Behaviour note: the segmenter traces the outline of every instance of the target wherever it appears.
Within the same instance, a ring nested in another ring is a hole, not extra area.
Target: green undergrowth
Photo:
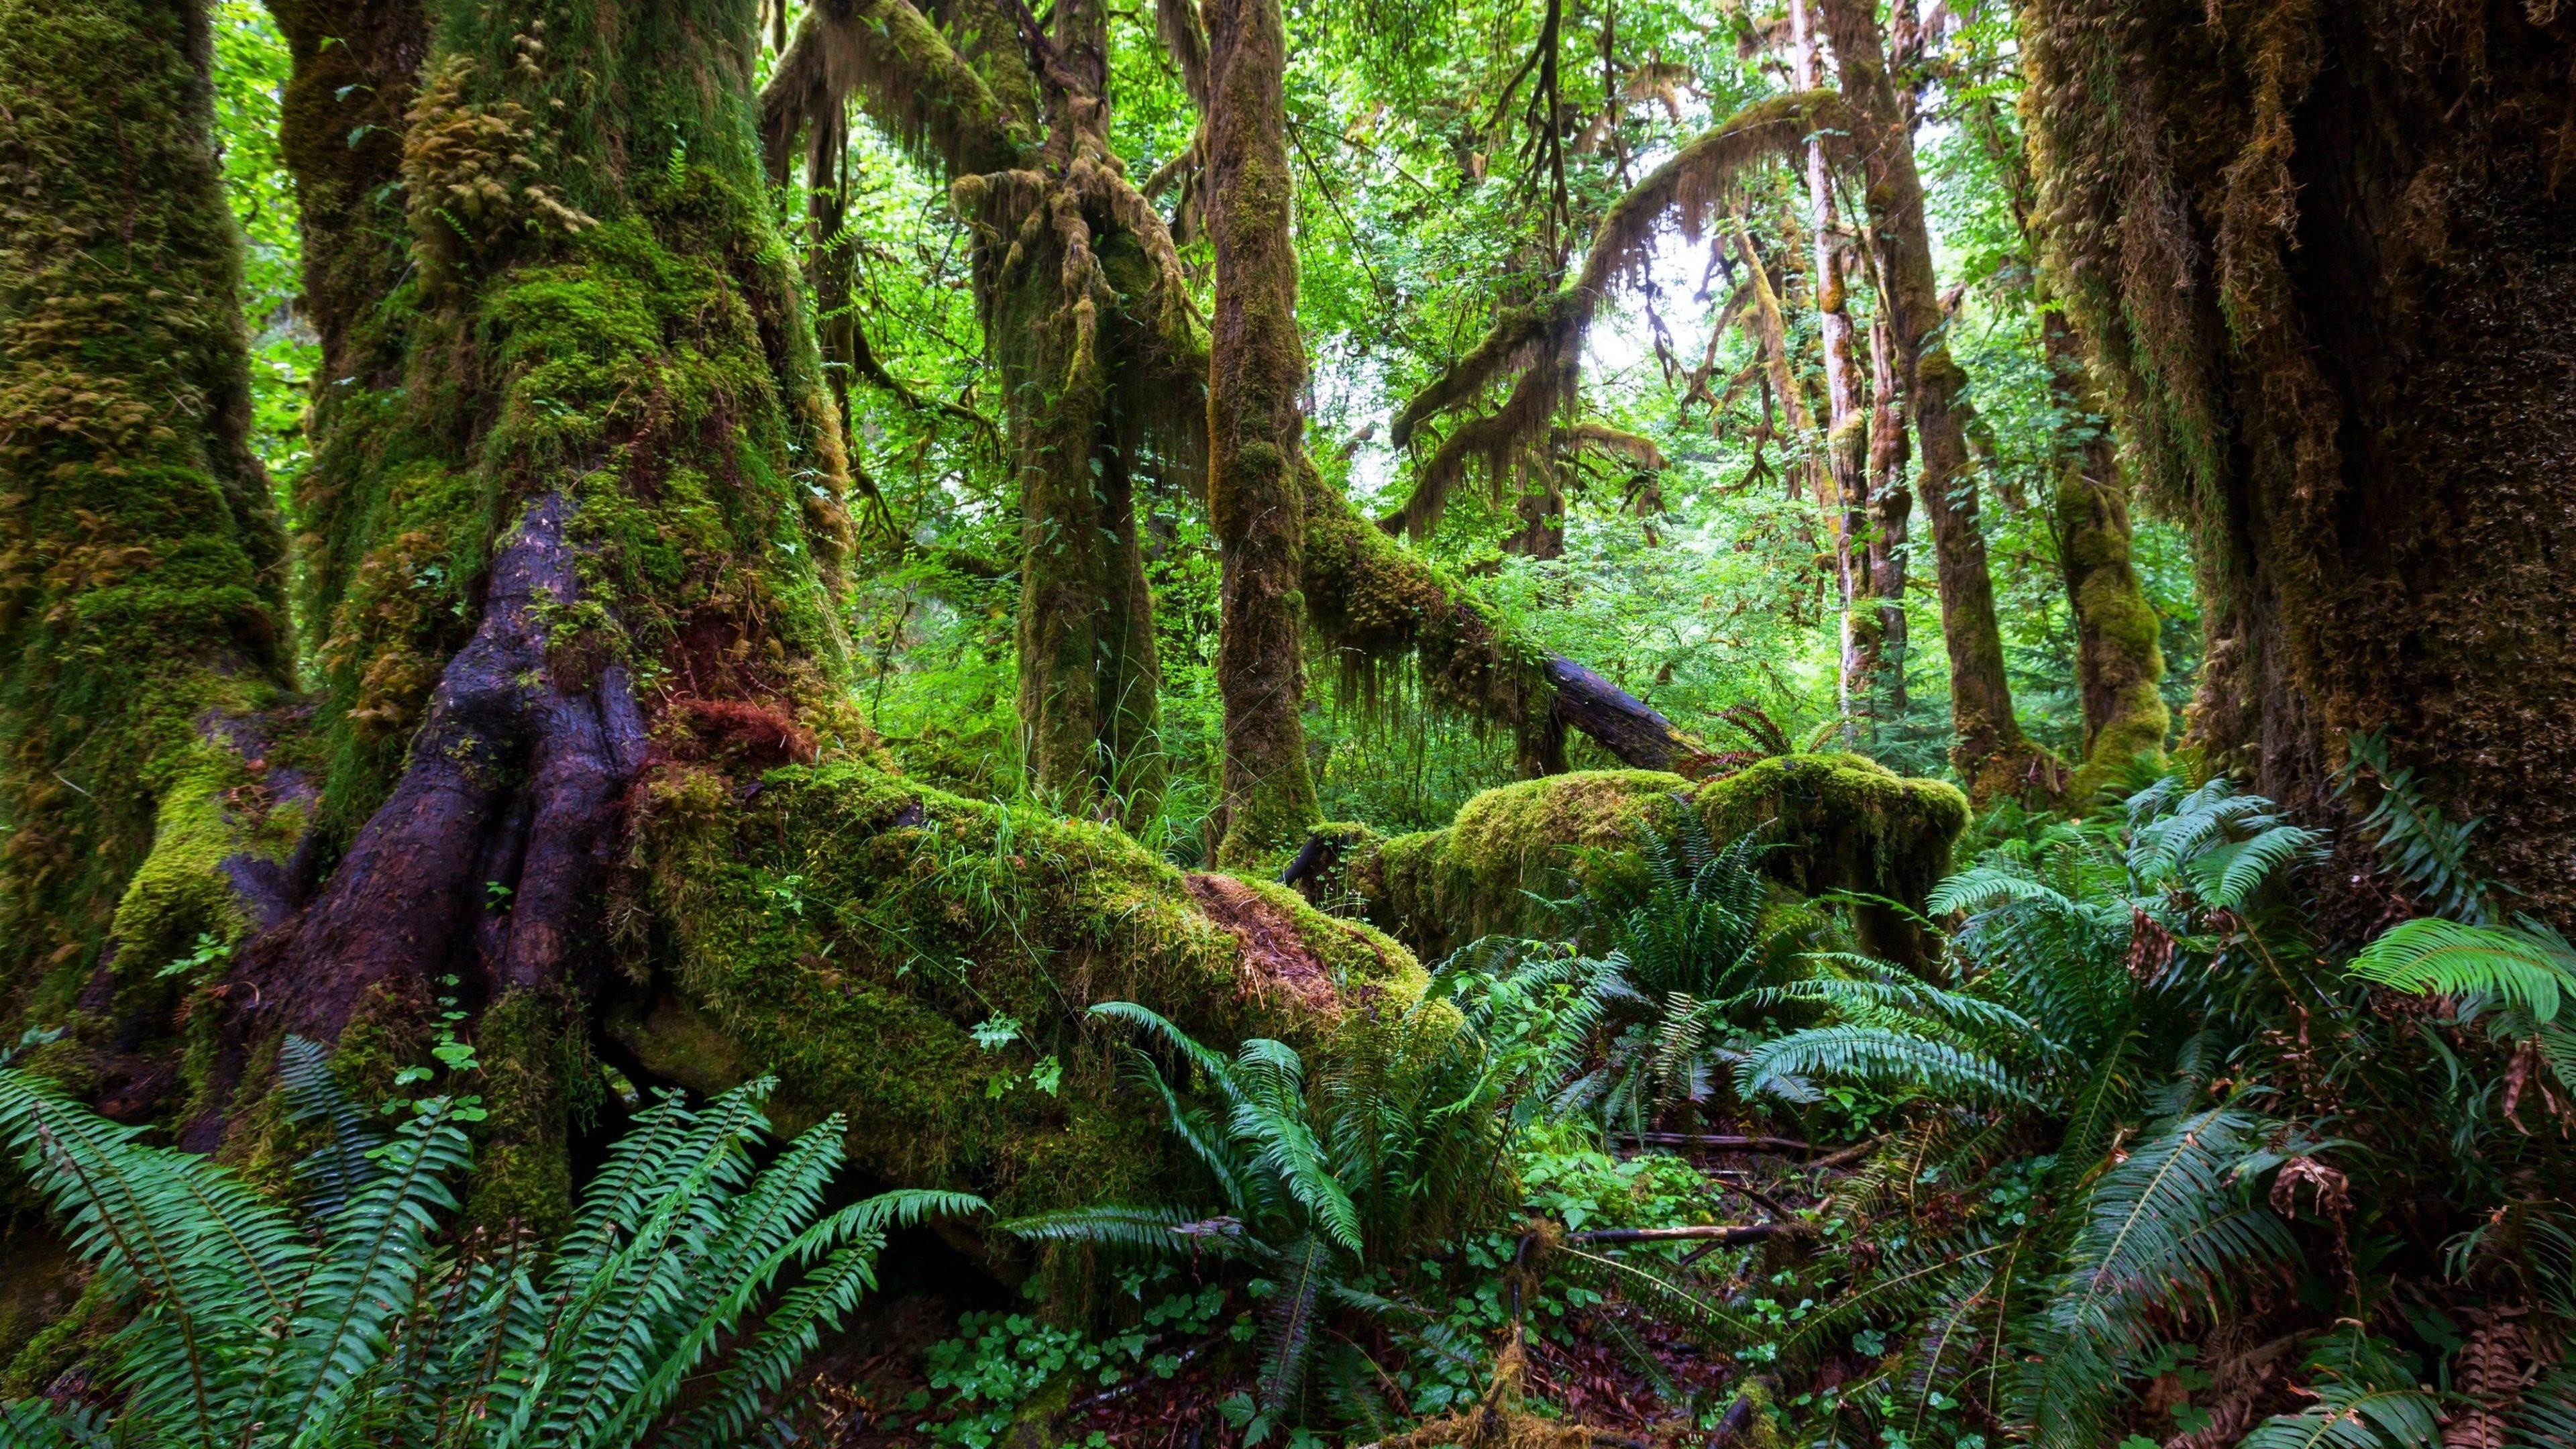
[[[772,1112],[796,1124],[844,1111],[855,1165],[885,1181],[970,1188],[1007,1213],[1104,1200],[1171,1196],[1171,1154],[1157,1112],[1119,1081],[1118,1037],[1083,1022],[1092,1003],[1120,999],[1152,1006],[1204,1039],[1313,1041],[1347,1003],[1375,992],[1417,995],[1424,979],[1411,953],[1368,926],[1328,918],[1278,886],[1252,887],[1267,919],[1286,922],[1309,960],[1288,986],[1248,966],[1239,938],[1195,903],[1181,874],[1111,828],[948,796],[860,762],[772,770],[749,799],[714,771],[670,770],[648,786],[621,933],[665,964],[610,1026],[649,1071],[705,1092],[762,1072],[782,1079]]]
[[[1572,884],[1615,885],[1592,877],[1634,869],[1627,850],[1655,802],[1676,796],[1689,800],[1718,841],[1757,833],[1776,846],[1763,856],[1766,871],[1801,891],[1849,890],[1917,905],[1949,865],[1951,845],[1968,822],[1968,804],[1957,789],[1941,782],[1903,777],[1857,755],[1822,754],[1773,757],[1725,778],[1696,784],[1660,771],[1599,771],[1559,775],[1489,790],[1468,801],[1450,827],[1374,841],[1347,828],[1344,890],[1364,916],[1430,958],[1487,934],[1545,935],[1553,921],[1549,900]]]

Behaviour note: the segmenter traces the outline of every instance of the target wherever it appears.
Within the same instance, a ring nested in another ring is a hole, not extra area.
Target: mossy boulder
[[[1006,1213],[1182,1191],[1158,1101],[1122,1078],[1123,1033],[1086,1017],[1103,1000],[1139,1001],[1221,1049],[1255,1035],[1313,1044],[1350,1005],[1380,993],[1417,994],[1425,978],[1412,953],[1368,925],[1328,917],[1278,885],[1176,871],[1111,827],[964,800],[859,761],[773,769],[752,785],[710,769],[666,768],[639,787],[637,842],[617,928],[634,959],[658,961],[611,1016],[610,1035],[649,1076],[710,1093],[762,1072],[779,1077],[771,1113],[785,1129],[843,1112],[854,1166],[877,1181],[982,1192]]]
[[[1775,757],[1720,779],[1698,782],[1655,770],[1576,772],[1499,787],[1471,798],[1449,827],[1376,841],[1346,841],[1337,884],[1364,916],[1431,961],[1484,934],[1544,934],[1556,925],[1543,898],[1567,893],[1586,854],[1631,846],[1658,800],[1687,800],[1721,843],[1757,831],[1775,846],[1764,857],[1766,869],[1785,884],[1809,894],[1839,888],[1916,906],[1949,866],[1951,845],[1969,821],[1967,799],[1943,782],[1903,777],[1861,756],[1837,753]],[[1899,912],[1863,910],[1862,933],[1871,948],[1904,960],[1920,951]]]

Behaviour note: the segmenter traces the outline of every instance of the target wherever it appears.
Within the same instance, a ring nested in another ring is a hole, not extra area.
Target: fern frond
[[[1935,915],[1986,909],[2008,902],[2035,901],[2061,906],[2073,905],[2066,895],[2018,870],[1993,866],[1977,866],[1951,875],[1941,881],[1927,897],[1926,910]]]
[[[62,1213],[72,1246],[121,1295],[140,1293],[148,1300],[119,1368],[130,1422],[213,1443],[232,1435],[251,1407],[250,1368],[263,1345],[262,1326],[284,1312],[287,1283],[309,1254],[290,1217],[204,1158],[139,1144],[136,1129],[115,1124],[61,1098],[52,1084],[0,1067],[0,1130],[38,1188]]]
[[[1769,1095],[1791,1103],[1817,1100],[1807,1077],[1826,1076],[1888,1088],[1917,1087],[1935,1095],[1982,1103],[2017,1103],[2028,1099],[2028,1089],[1998,1062],[1953,1044],[1887,1028],[1835,1025],[1793,1032],[1753,1047],[1736,1066],[1736,1090],[1744,1096]]]
[[[2331,1386],[2319,1389],[2319,1401],[2296,1415],[2275,1415],[2254,1428],[2239,1444],[2239,1449],[2430,1449],[2439,1444],[2438,1407],[2432,1396],[2410,1388],[2354,1389]]]
[[[700,1403],[658,1441],[670,1449],[724,1449],[742,1443],[767,1402],[818,1344],[822,1333],[836,1328],[863,1293],[876,1287],[873,1273],[876,1245],[869,1243],[839,1250],[789,1292],[763,1320],[759,1334],[736,1353]]]
[[[2323,837],[2317,832],[2299,827],[2278,824],[2248,839],[2212,848],[2191,864],[2200,899],[2209,905],[2229,910],[2242,909],[2262,886],[2298,860],[2315,855]]]
[[[1127,1001],[1100,1002],[1090,1008],[1090,1015],[1140,1028],[1177,1053],[1212,1081],[1232,1100],[1239,1090],[1230,1065],[1225,1058],[1195,1040],[1173,1022],[1146,1007]]]
[[[1030,1241],[1079,1243],[1169,1257],[1214,1251],[1222,1254],[1241,1233],[1242,1225],[1236,1220],[1210,1218],[1182,1208],[1101,1206],[1069,1209],[1011,1219],[999,1224],[999,1230]]]
[[[2178,1121],[2100,1177],[2066,1257],[2066,1272],[2040,1323],[2025,1411],[2042,1443],[2094,1442],[2107,1424],[2105,1405],[2120,1380],[2119,1365],[2150,1332],[2149,1310],[2193,1292],[2207,1291],[2294,1251],[2287,1230],[2269,1207],[2236,1205],[2230,1175],[2275,1123],[2232,1107],[2217,1107]]]
[[[1551,1256],[1565,1260],[1569,1275],[1584,1280],[1597,1289],[1617,1292],[1652,1314],[1687,1328],[1712,1347],[1731,1347],[1757,1340],[1763,1335],[1719,1303],[1660,1273],[1621,1258],[1572,1247],[1558,1247]]]
[[[1264,1354],[1256,1389],[1257,1402],[1275,1412],[1291,1405],[1301,1392],[1313,1346],[1319,1303],[1330,1274],[1332,1245],[1310,1233],[1287,1246],[1279,1255],[1279,1281],[1266,1316]]]
[[[2525,1392],[2510,1416],[2514,1427],[2536,1449],[2576,1449],[2576,1365],[2562,1364],[2542,1376],[2538,1382]]]
[[[2576,949],[2555,932],[2528,920],[2516,928],[2489,928],[2429,917],[2402,922],[2372,941],[2349,964],[2351,975],[2404,992],[2490,997],[2544,1024],[2554,1020],[2566,995],[2576,991]]]
[[[457,1206],[447,1177],[461,1174],[471,1165],[467,1140],[451,1101],[434,1098],[400,1128],[383,1153],[380,1176],[352,1198],[333,1222],[322,1252],[296,1291],[292,1330],[280,1346],[270,1372],[272,1379],[301,1387],[270,1427],[296,1443],[311,1425],[328,1424],[351,1389],[380,1361],[398,1324],[408,1315],[428,1261],[437,1213]]]
[[[322,1123],[328,1135],[323,1143],[299,1165],[298,1172],[306,1185],[306,1209],[317,1218],[333,1217],[352,1194],[379,1177],[372,1155],[387,1140],[365,1111],[347,1096],[330,1070],[327,1052],[318,1044],[291,1033],[281,1047],[277,1070],[289,1121]]]

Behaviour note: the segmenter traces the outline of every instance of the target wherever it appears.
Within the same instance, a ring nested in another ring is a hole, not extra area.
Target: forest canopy
[[[2576,1042],[2559,1013],[2576,988],[2576,666],[2560,550],[2576,546],[2576,11],[2536,0],[1389,0],[0,0],[0,1043],[0,1444],[1797,1445],[1908,1449],[2576,1445]]]

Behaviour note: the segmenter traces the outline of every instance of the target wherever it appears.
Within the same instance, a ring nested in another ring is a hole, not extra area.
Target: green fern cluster
[[[1154,1012],[1124,1001],[1097,1005],[1092,1014],[1128,1025],[1184,1069],[1179,1087],[1149,1050],[1136,1052],[1138,1080],[1164,1104],[1170,1130],[1203,1169],[1214,1189],[1214,1200],[1190,1207],[1105,1205],[1016,1219],[1002,1227],[1026,1239],[1143,1256],[1237,1262],[1270,1283],[1249,1425],[1254,1441],[1308,1412],[1309,1380],[1320,1365],[1335,1383],[1364,1387],[1377,1377],[1362,1364],[1318,1364],[1318,1357],[1356,1354],[1346,1337],[1321,1356],[1328,1321],[1411,1320],[1417,1311],[1382,1290],[1417,1259],[1457,1236],[1488,1226],[1516,1201],[1506,1142],[1523,1053],[1477,1029],[1492,1003],[1481,995],[1463,1010],[1446,975],[1422,1001],[1356,1009],[1310,1063],[1277,1040],[1250,1039],[1230,1058],[1209,1049]],[[1345,1404],[1347,1416],[1379,1406]]]
[[[584,1194],[573,1229],[557,1244],[448,1242],[440,1223],[457,1206],[450,1184],[468,1171],[467,1102],[431,1098],[387,1134],[339,1094],[319,1049],[290,1038],[280,1068],[294,1112],[323,1122],[330,1140],[304,1166],[313,1193],[301,1219],[201,1156],[151,1146],[21,1071],[0,1066],[0,1131],[67,1225],[72,1243],[134,1315],[116,1342],[113,1412],[32,1400],[0,1407],[0,1435],[32,1449],[135,1445],[240,1449],[394,1445],[463,1449],[612,1449],[641,1442],[717,1449],[750,1439],[802,1358],[868,1287],[885,1229],[929,1214],[980,1210],[979,1201],[952,1194],[896,1192],[817,1218],[824,1192],[841,1162],[841,1123],[826,1120],[754,1170],[768,1081],[752,1082],[694,1111],[674,1095],[643,1112]]]
[[[1569,955],[1532,944],[1489,940],[1470,947],[1459,964],[1506,977],[1524,993],[1560,988],[1569,994],[1568,1008],[1553,1018],[1544,1075],[1554,1086],[1553,1111],[1594,1119],[1604,1131],[1644,1132],[1667,1108],[1708,1103],[1726,1090],[1727,1074],[1766,1013],[1811,1014],[1811,1000],[1781,990],[1811,974],[1810,950],[1829,927],[1820,913],[1802,902],[1780,902],[1758,866],[1765,848],[1756,835],[1718,844],[1697,812],[1670,801],[1647,821],[1635,844],[1643,876],[1632,890],[1589,894],[1574,903],[1588,922],[1582,936],[1607,944],[1600,956]]]
[[[1993,849],[1934,892],[1932,910],[1959,919],[1948,952],[1957,984],[1938,987],[1861,963],[1791,990],[1828,1002],[1833,1019],[1759,1044],[1739,1069],[1745,1088],[1794,1099],[1825,1080],[1915,1085],[1938,1104],[1838,1197],[1837,1246],[1810,1270],[1825,1300],[1783,1347],[1793,1361],[1836,1353],[1856,1330],[1902,1328],[1902,1346],[1881,1368],[1887,1431],[1921,1444],[1943,1413],[1960,1413],[2038,1445],[2111,1444],[2133,1422],[2135,1381],[2174,1334],[2247,1312],[2307,1268],[2293,1200],[2270,1187],[2287,1162],[2315,1163],[2336,1147],[2260,1081],[2283,1022],[2350,1014],[2348,994],[2303,941],[2287,883],[2295,866],[2320,854],[2322,838],[2220,780],[2192,788],[2168,779],[2130,797],[2123,818],[2057,822]],[[2380,1340],[2367,1336],[2340,1361],[2319,1341],[2315,1406],[2258,1422],[2247,1445],[2402,1442],[2432,1415],[2432,1400],[2374,1365]]]

